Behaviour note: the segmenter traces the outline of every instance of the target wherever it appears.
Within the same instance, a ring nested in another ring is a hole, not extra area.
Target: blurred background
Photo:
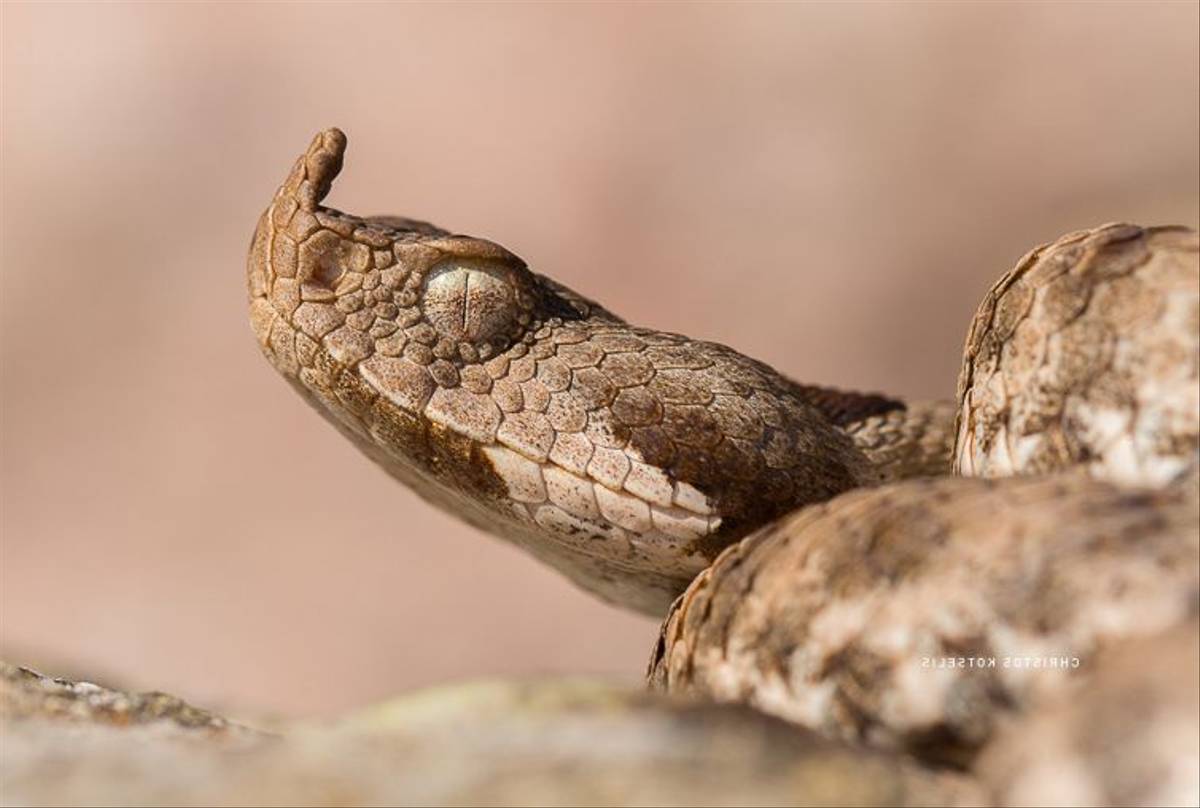
[[[1196,3],[743,5],[5,4],[2,12],[2,501],[0,505],[0,652],[8,661],[138,688],[160,688],[222,710],[324,715],[420,685],[473,676],[593,672],[638,679],[658,626],[600,604],[519,552],[431,509],[372,466],[291,391],[260,356],[247,322],[243,262],[255,219],[314,131],[337,124],[351,139],[345,172],[328,203],[356,213],[402,213],[501,242],[543,271],[637,323],[728,343],[802,380],[918,397],[953,396],[963,334],[981,294],[1028,249],[1067,231],[1113,221],[1196,224],[1198,216],[1198,7]]]

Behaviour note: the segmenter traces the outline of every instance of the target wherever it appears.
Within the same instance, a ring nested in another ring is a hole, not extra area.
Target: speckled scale
[[[1000,716],[1069,683],[1068,671],[1010,663],[1052,657],[1078,658],[1086,668],[1098,649],[1122,638],[1155,633],[1191,613],[1200,576],[1200,538],[1194,482],[1159,490],[1129,489],[1069,472],[1055,476],[1002,481],[956,478],[914,480],[845,494],[789,515],[725,550],[670,609],[647,674],[652,685],[676,694],[746,703],[791,721],[852,742],[902,750],[934,762],[962,766],[986,743]],[[932,668],[927,660],[962,657],[997,658],[994,668]]]
[[[995,286],[983,300],[969,331],[959,383],[960,422],[953,468],[963,475],[1000,476],[1048,471],[1078,464],[1095,476],[1132,484],[1163,485],[1196,465],[1200,449],[1199,336],[1192,313],[1200,307],[1200,264],[1196,231],[1181,227],[1141,228],[1130,225],[1110,225],[1072,234],[1032,252]]]

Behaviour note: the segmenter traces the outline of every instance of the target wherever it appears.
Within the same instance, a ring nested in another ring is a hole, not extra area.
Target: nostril
[[[353,265],[351,258],[351,252],[336,233],[328,230],[320,230],[300,243],[298,259],[297,278],[302,285],[332,290],[347,268]]]
[[[343,264],[337,251],[332,250],[323,254],[315,263],[310,281],[321,285],[329,289],[333,289],[344,273]]]

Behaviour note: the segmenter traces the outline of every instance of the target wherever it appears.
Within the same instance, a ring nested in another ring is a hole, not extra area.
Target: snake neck
[[[879,482],[889,482],[912,477],[939,476],[950,473],[956,434],[955,424],[956,408],[952,402],[943,400],[907,402],[878,393],[864,393],[793,382],[794,393],[824,416],[836,427],[850,437],[856,447],[866,456]]]
[[[870,462],[881,483],[917,477],[943,476],[950,474],[956,433],[955,421],[957,409],[952,402],[945,400],[908,402],[904,407],[866,416],[848,423],[841,427]]]

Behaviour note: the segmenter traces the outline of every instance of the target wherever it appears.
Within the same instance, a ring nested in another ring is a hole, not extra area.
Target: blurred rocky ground
[[[287,725],[265,733],[224,719],[163,694],[134,694],[47,678],[8,665],[3,669],[0,791],[5,805],[564,805],[967,805],[980,801],[976,785],[959,774],[924,771],[914,763],[840,745],[747,708],[684,702],[593,680],[557,680],[459,685],[416,693],[330,723]]]
[[[1157,636],[1118,644],[1075,687],[1007,720],[971,773],[924,767],[914,760],[838,743],[746,707],[684,700],[588,679],[476,682],[419,691],[331,721],[282,723],[263,731],[213,714],[164,693],[135,694],[45,677],[11,665],[3,666],[0,690],[0,799],[6,805],[320,805],[780,805],[1195,805],[1200,798],[1197,684],[1200,624],[1194,619]]]

